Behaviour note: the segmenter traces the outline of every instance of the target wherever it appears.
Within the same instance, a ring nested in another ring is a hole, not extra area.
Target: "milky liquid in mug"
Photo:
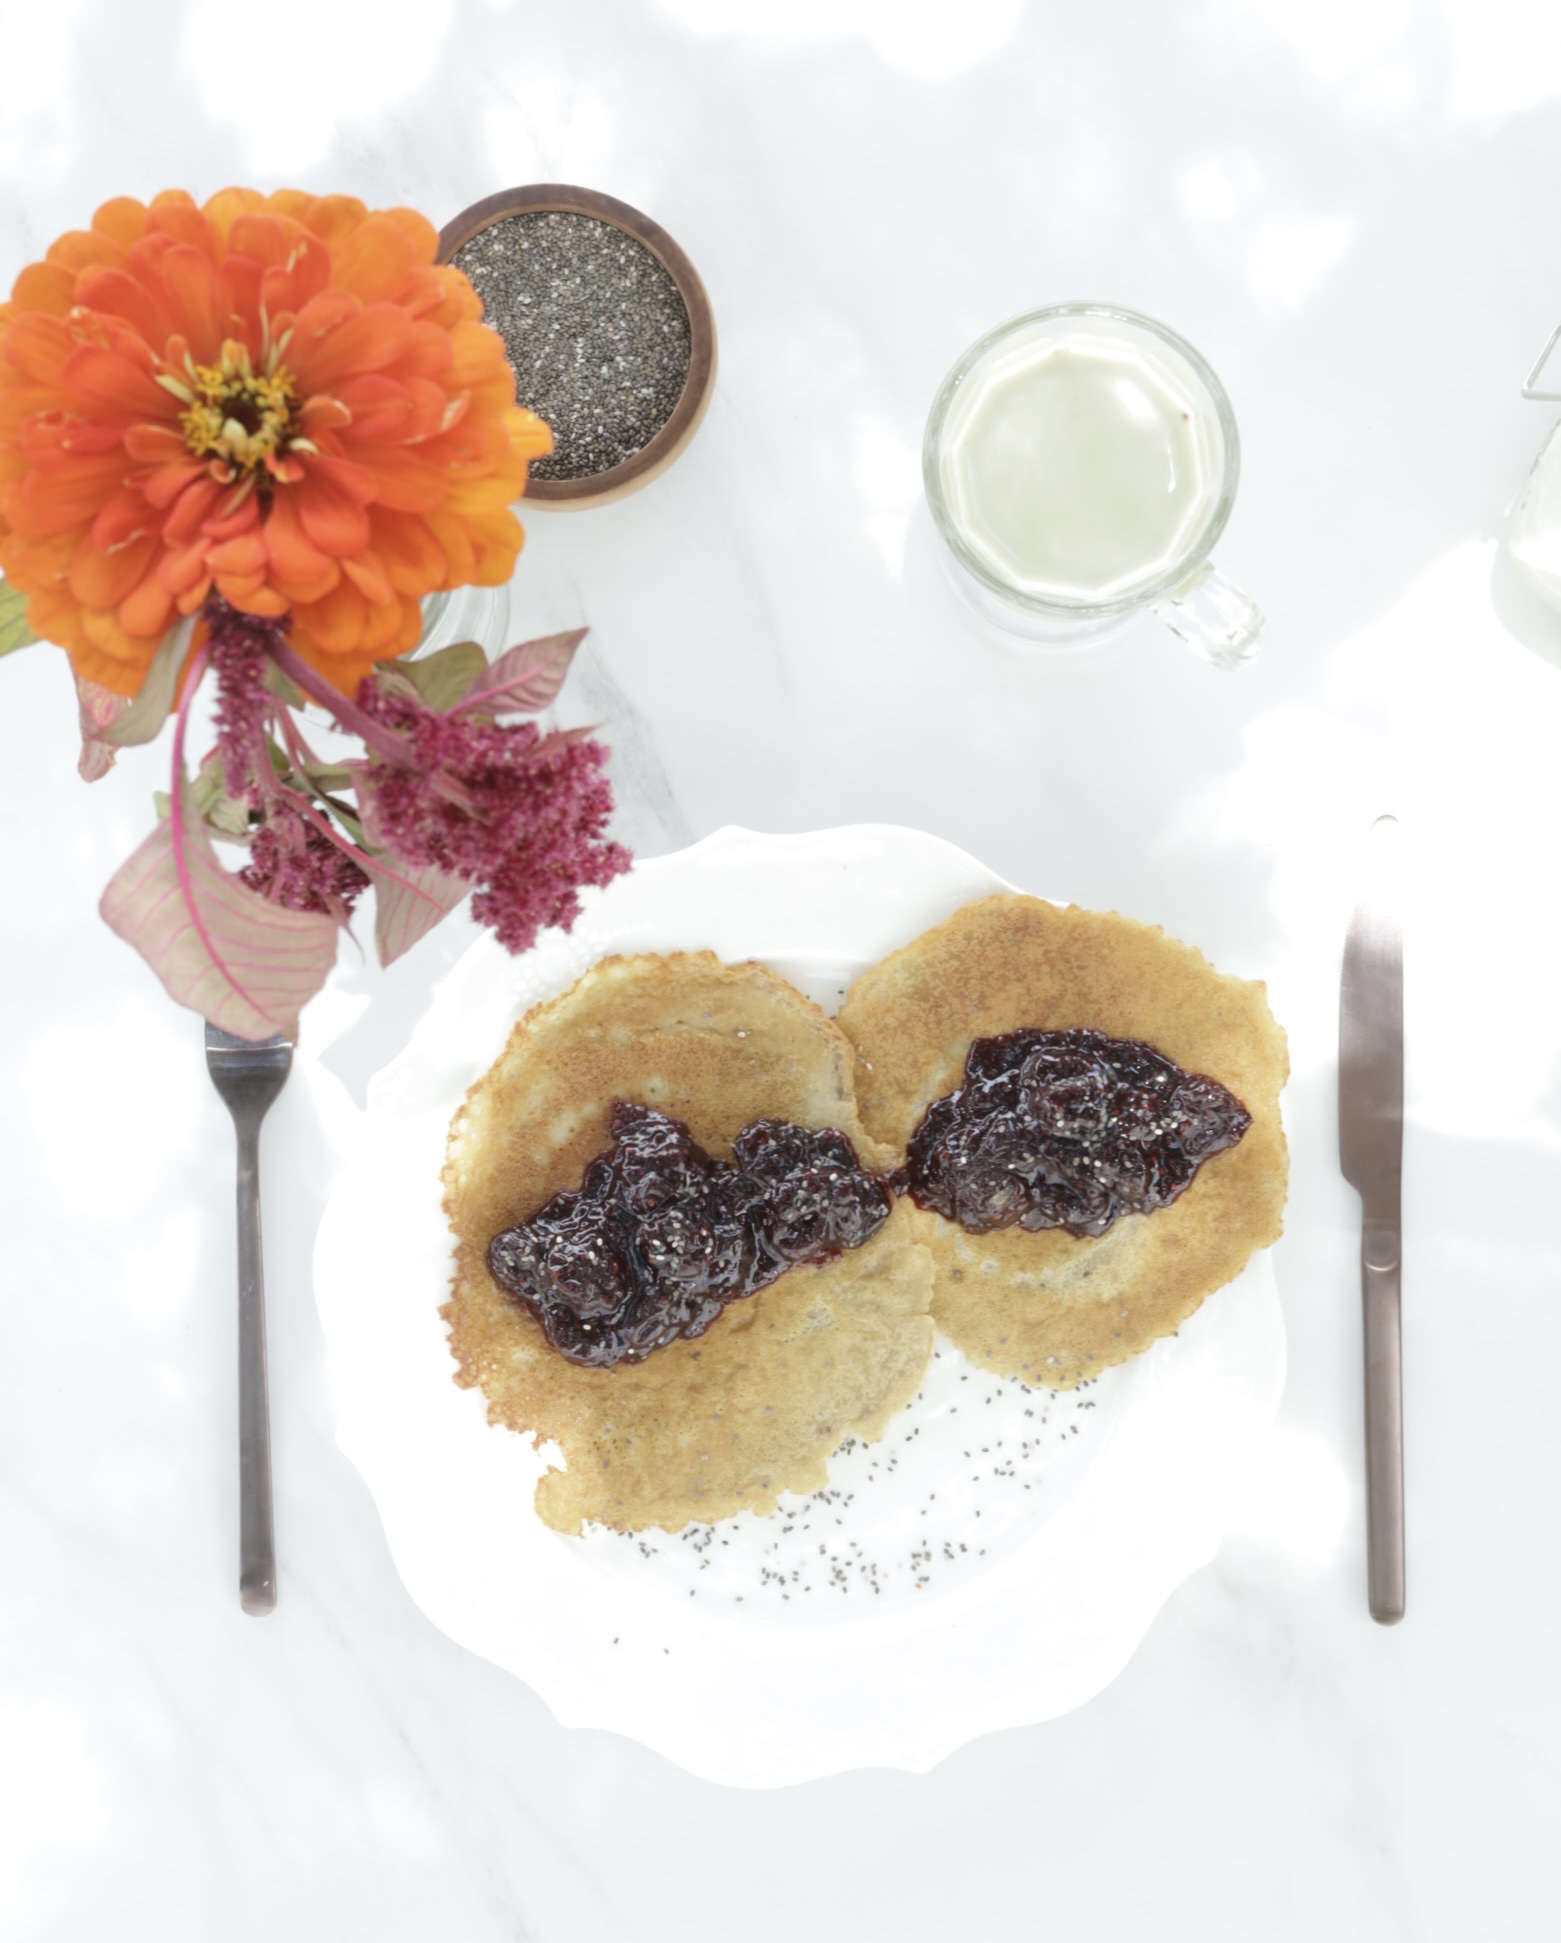
[[[972,554],[1004,583],[1027,596],[1064,605],[1091,606],[1124,600],[1175,572],[1207,528],[1220,496],[1225,464],[1224,439],[1190,366],[1168,348],[1155,347],[1107,319],[1085,319],[1062,331],[1048,320],[1006,342],[966,376],[944,422],[940,469],[945,503]]]

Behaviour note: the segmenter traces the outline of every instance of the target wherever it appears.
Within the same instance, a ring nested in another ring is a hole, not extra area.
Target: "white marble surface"
[[[1160,921],[1229,969],[1266,977],[1292,1036],[1294,1195],[1277,1266],[1292,1351],[1285,1403],[1217,1560],[1177,1592],[1116,1684],[1069,1718],[975,1742],[926,1777],[869,1771],[768,1794],[705,1785],[620,1737],[562,1730],[525,1686],[447,1642],[404,1594],[365,1486],[338,1452],[308,1269],[313,1230],[368,1075],[397,1049],[469,934],[459,920],[386,975],[343,962],[267,1135],[268,1259],[282,1604],[249,1621],[236,1602],[229,1134],[189,1020],[94,916],[101,885],[146,829],[167,749],[137,752],[91,791],[79,782],[64,662],[43,648],[5,662],[3,1277],[0,1339],[0,1932],[12,1939],[543,1939],[546,1943],[1033,1936],[1399,1943],[1542,1934],[1561,1789],[1561,1677],[1556,1669],[1558,1266],[1561,625],[1503,570],[1502,522],[1555,411],[1519,400],[1520,380],[1561,310],[1549,188],[1561,163],[1561,29],[1525,0],[1139,0],[1072,9],[1002,0],[606,0],[594,7],[454,1],[0,4],[0,282],[112,193],[291,182],[449,213],[497,186],[554,179],[602,187],[656,215],[702,268],[722,331],[720,390],[687,457],[645,494],[594,515],[534,515],[513,598],[524,628],[591,622],[568,706],[616,742],[625,835],[649,855],[731,822],[777,830],[888,820],[936,831],[1035,890]],[[918,486],[919,426],[944,368],[980,329],[1032,303],[1102,295],[1166,317],[1216,364],[1242,421],[1244,488],[1220,556],[1271,616],[1264,657],[1234,677],[1209,671],[1147,625],[1106,655],[1061,668],[987,645],[943,594]],[[1382,807],[1402,816],[1411,859],[1406,1267],[1410,1617],[1386,1632],[1365,1613],[1354,1199],[1336,1174],[1333,1067],[1339,948],[1363,826]]]

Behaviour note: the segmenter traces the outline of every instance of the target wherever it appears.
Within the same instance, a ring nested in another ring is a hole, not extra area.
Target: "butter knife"
[[[1397,1624],[1405,1612],[1405,1571],[1401,1330],[1401,1189],[1403,1110],[1403,1019],[1402,940],[1398,890],[1399,825],[1392,816],[1376,819],[1367,840],[1365,884],[1346,937],[1341,984],[1339,1074],[1339,1134],[1342,1171],[1362,1200],[1362,1271],[1369,1607],[1373,1618],[1383,1624]]]

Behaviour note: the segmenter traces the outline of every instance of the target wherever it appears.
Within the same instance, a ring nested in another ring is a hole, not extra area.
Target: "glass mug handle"
[[[1152,603],[1152,611],[1183,642],[1217,667],[1236,668],[1257,654],[1265,624],[1264,615],[1242,590],[1207,563],[1163,599]]]

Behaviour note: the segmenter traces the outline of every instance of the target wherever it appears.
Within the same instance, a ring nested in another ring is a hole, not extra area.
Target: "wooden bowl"
[[[559,211],[586,216],[618,227],[650,252],[670,276],[682,300],[690,327],[690,361],[684,387],[669,417],[644,447],[627,459],[600,472],[570,479],[529,478],[524,503],[576,508],[602,504],[635,491],[665,470],[690,442],[704,415],[714,386],[718,347],[713,315],[703,283],[683,250],[661,227],[638,210],[599,191],[559,184],[541,184],[501,191],[469,206],[440,230],[438,261],[447,264],[461,247],[490,225],[517,214]]]

